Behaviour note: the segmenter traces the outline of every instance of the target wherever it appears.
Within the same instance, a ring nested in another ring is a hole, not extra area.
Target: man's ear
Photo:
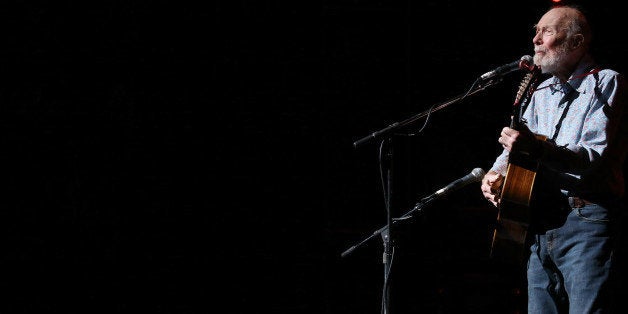
[[[581,34],[574,34],[576,35],[572,36],[570,45],[572,49],[576,49],[582,46],[584,42],[584,36]]]

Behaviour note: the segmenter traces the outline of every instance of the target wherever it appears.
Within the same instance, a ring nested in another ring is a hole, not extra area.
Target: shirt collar
[[[570,77],[567,82],[563,83],[556,77],[552,77],[552,84],[550,84],[550,88],[553,95],[556,91],[561,91],[565,94],[569,94],[568,93],[573,90],[577,90],[580,92],[584,92],[584,90],[580,90],[581,84],[587,75],[586,74],[594,69],[595,65],[593,58],[589,55],[585,55],[580,61],[577,65],[575,70]]]

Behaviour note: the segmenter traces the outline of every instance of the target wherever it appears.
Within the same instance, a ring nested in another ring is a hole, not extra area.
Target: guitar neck
[[[511,119],[510,125],[509,127],[516,130],[518,129],[520,124],[519,117],[517,116],[518,112],[515,110]]]
[[[525,109],[531,98],[531,95],[533,92],[538,78],[539,70],[540,69],[536,68],[534,70],[527,74],[522,81],[520,85],[519,90],[516,98],[513,105],[513,112],[511,121],[510,126],[513,129],[518,130],[524,122],[523,119],[523,113]]]
[[[514,110],[512,118],[510,124],[510,128],[517,130],[519,130],[521,126],[522,122],[522,117],[521,115],[522,113],[520,109],[522,108],[518,107]]]

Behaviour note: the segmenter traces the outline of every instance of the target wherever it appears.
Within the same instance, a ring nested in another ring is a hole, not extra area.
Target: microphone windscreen
[[[476,180],[479,181],[484,177],[485,173],[485,171],[481,168],[476,168],[471,171],[473,172],[471,172]]]

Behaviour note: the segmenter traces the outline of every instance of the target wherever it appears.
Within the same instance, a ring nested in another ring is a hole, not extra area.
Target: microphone
[[[502,76],[517,70],[525,68],[528,69],[530,68],[533,62],[533,58],[528,55],[523,55],[521,59],[499,67],[491,71],[487,72],[480,76],[481,79],[484,80],[498,76]]]
[[[459,189],[471,183],[481,181],[485,174],[484,170],[480,168],[475,168],[467,175],[452,182],[448,185],[438,190],[431,195],[424,199],[430,199],[442,196]]]

